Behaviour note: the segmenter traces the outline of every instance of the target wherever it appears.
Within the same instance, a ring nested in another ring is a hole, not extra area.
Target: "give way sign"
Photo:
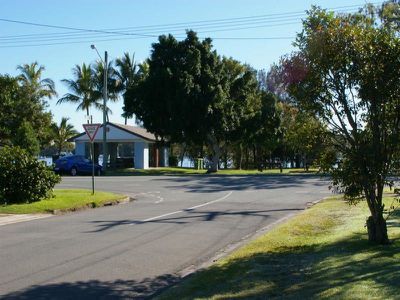
[[[96,135],[99,128],[100,128],[101,124],[83,124],[84,129],[89,138],[92,143]]]

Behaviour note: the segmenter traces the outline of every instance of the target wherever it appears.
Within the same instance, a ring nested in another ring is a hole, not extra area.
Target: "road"
[[[115,206],[105,207],[4,226],[0,226],[0,295],[7,299],[75,299],[142,298],[178,280],[181,275],[210,260],[223,249],[231,247],[256,231],[281,219],[303,210],[310,202],[322,199],[330,194],[327,181],[316,177],[301,176],[144,176],[128,177],[96,177],[96,189],[117,192],[136,198],[132,202]],[[64,177],[62,182],[56,188],[91,188],[91,177]]]

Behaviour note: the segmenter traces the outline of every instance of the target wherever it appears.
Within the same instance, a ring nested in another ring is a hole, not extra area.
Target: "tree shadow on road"
[[[191,192],[203,193],[218,192],[226,190],[233,191],[253,190],[272,189],[280,189],[298,187],[302,187],[306,184],[312,187],[327,187],[330,183],[330,179],[326,177],[321,178],[317,176],[313,177],[307,176],[228,176],[212,176],[202,177],[186,176],[184,177],[169,177],[160,179],[158,178],[151,179],[157,185],[159,181],[176,183],[177,185],[173,186],[169,186],[169,188]]]
[[[96,299],[145,299],[157,291],[173,284],[179,280],[178,276],[168,274],[152,278],[147,278],[141,281],[129,280],[103,281],[96,280],[72,282],[66,282],[42,285],[35,285],[25,290],[7,294],[1,299],[14,300],[28,300],[33,299],[38,300],[58,299],[62,300],[83,299],[87,300]]]
[[[205,211],[185,210],[183,211],[184,215],[158,218],[153,220],[146,221],[132,220],[128,219],[120,220],[99,220],[89,221],[93,224],[96,224],[98,228],[94,230],[86,233],[100,232],[112,229],[120,226],[133,225],[142,225],[152,223],[179,224],[185,224],[195,222],[204,222],[215,221],[220,218],[232,216],[253,217],[257,217],[261,219],[265,219],[271,217],[270,212],[295,212],[305,210],[302,208],[288,208],[286,209],[255,210],[246,210],[236,211],[232,210],[216,211]]]

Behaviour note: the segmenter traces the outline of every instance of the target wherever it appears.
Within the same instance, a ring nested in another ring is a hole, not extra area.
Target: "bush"
[[[35,157],[31,156],[28,152],[18,147],[12,147],[6,146],[0,150],[0,201],[5,204],[26,203],[34,202],[51,196],[52,190],[56,184],[60,182],[61,178],[52,171],[47,168],[43,163],[38,161]]]

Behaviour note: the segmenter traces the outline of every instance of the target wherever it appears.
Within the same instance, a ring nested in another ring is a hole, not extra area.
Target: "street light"
[[[103,171],[105,172],[107,168],[107,163],[108,159],[107,154],[107,150],[106,129],[106,116],[107,92],[108,62],[108,55],[107,51],[105,51],[104,60],[103,60],[96,47],[93,43],[90,49],[94,49],[97,53],[101,61],[103,62],[104,66],[104,73],[103,94],[103,164],[102,162]]]

